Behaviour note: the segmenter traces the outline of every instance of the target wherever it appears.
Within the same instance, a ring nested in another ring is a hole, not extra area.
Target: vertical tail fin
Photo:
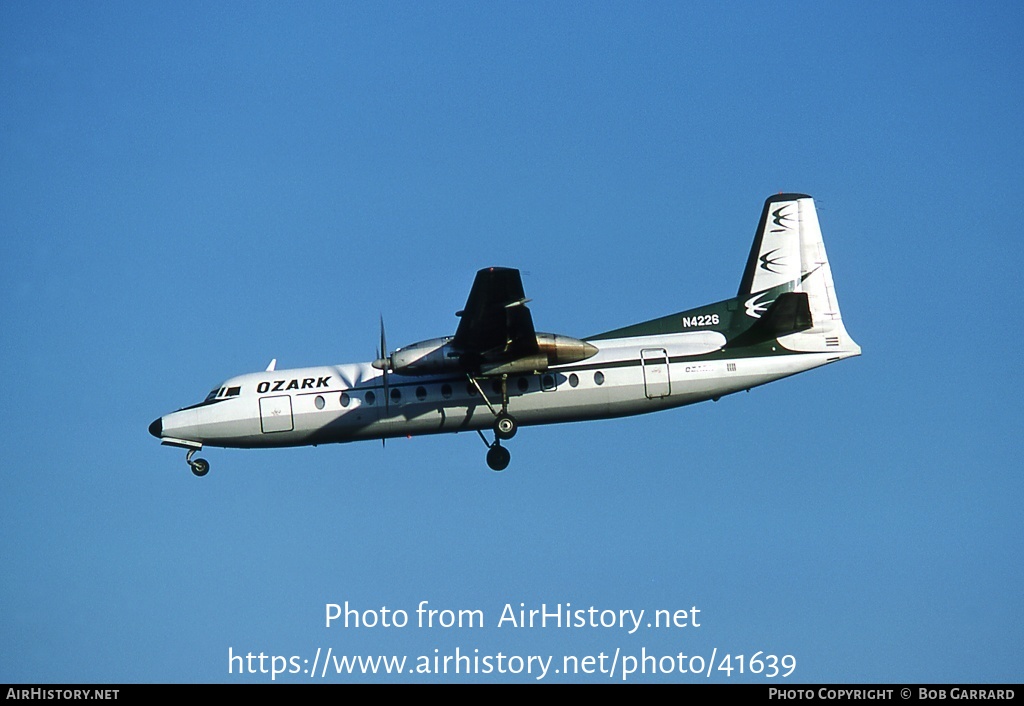
[[[810,326],[779,337],[779,342],[787,349],[804,352],[834,351],[842,357],[860,354],[860,348],[848,335],[843,324],[834,284],[813,199],[808,195],[789,193],[769,197],[766,201],[737,296],[743,301],[747,316],[758,320],[764,315],[775,318],[780,307],[770,308],[774,301],[787,302],[787,309],[793,308],[793,302],[780,295],[791,292],[804,293],[810,314]]]

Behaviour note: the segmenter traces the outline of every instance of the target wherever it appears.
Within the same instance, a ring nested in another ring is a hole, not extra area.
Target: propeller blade
[[[389,358],[389,353],[386,342],[385,328],[382,314],[380,314],[380,350],[382,351],[380,359],[384,365],[380,368],[382,371],[383,391],[385,400],[385,412],[389,415],[389,406],[390,400],[388,379],[389,369],[391,366],[391,362]]]

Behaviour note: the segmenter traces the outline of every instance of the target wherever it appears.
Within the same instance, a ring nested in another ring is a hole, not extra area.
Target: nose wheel
[[[209,472],[210,466],[209,462],[202,458],[192,459],[192,457],[198,449],[192,449],[187,452],[186,460],[193,474],[198,477],[203,477]]]

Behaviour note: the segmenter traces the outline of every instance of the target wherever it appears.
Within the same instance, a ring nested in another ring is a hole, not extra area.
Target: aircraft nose
[[[158,418],[151,423],[148,428],[149,431],[154,437],[161,438],[162,430],[162,418]]]

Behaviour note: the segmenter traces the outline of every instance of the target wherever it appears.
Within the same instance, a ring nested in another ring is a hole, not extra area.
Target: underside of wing
[[[531,355],[538,351],[537,338],[530,311],[525,305],[526,300],[519,270],[494,267],[481,270],[476,275],[465,309],[457,314],[461,317],[452,345],[466,356],[490,359]]]

